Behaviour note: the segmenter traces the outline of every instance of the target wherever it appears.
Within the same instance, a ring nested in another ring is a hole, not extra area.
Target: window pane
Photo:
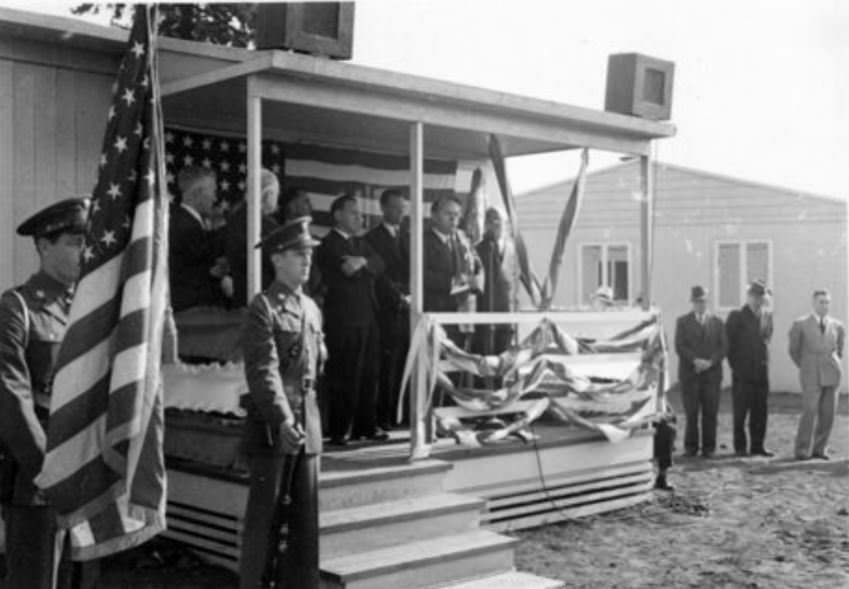
[[[590,301],[591,296],[603,282],[602,271],[602,251],[601,246],[583,246],[582,251],[582,286],[581,301],[586,303]]]
[[[628,266],[628,251],[626,246],[612,246],[608,248],[608,278],[609,286],[613,289],[615,301],[629,301]]]
[[[767,243],[750,243],[746,245],[747,281],[758,280],[762,280],[768,283],[770,279],[769,264],[769,247]]]
[[[740,248],[739,244],[720,244],[718,250],[718,258],[717,262],[718,270],[718,283],[719,305],[722,307],[734,307],[740,304],[743,289],[740,283]]]

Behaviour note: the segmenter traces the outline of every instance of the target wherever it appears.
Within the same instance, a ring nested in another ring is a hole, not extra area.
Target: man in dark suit
[[[381,194],[380,201],[383,216],[382,223],[366,234],[367,241],[384,262],[385,269],[376,282],[379,307],[379,325],[381,352],[381,366],[377,410],[378,425],[384,429],[389,429],[394,419],[403,369],[409,345],[409,278],[409,232],[401,229],[401,222],[406,214],[407,202],[402,193],[395,189],[388,189]]]
[[[206,218],[210,215],[216,198],[217,186],[215,173],[207,168],[191,166],[182,169],[178,175],[178,183],[182,197],[180,203],[171,206],[169,233],[169,265],[171,300],[172,308],[176,312],[195,306],[223,304],[226,296],[232,296],[232,279],[228,276],[224,254],[223,236],[208,229]]]
[[[722,362],[728,350],[723,322],[720,318],[707,311],[707,292],[702,286],[694,286],[691,290],[692,311],[676,319],[675,348],[679,358],[679,377],[686,417],[685,437],[684,442],[686,455],[694,456],[698,453],[701,441],[702,457],[711,458],[716,448],[717,417],[722,376]],[[699,418],[701,414],[701,440],[699,434]]]
[[[453,196],[444,196],[433,203],[431,209],[431,227],[424,234],[424,310],[431,312],[473,311],[483,281],[481,276],[482,268],[480,260],[466,237],[458,228],[462,210],[460,202]],[[470,329],[460,326],[453,325],[445,327],[446,334],[461,348],[468,349]]]
[[[57,512],[34,480],[43,466],[56,358],[68,324],[70,307],[79,273],[89,207],[87,199],[73,198],[53,204],[30,217],[17,228],[17,234],[34,238],[41,268],[24,283],[7,291],[0,298],[0,501],[5,528],[5,588],[95,587],[99,571],[98,561],[71,565],[68,536],[57,528]]]
[[[498,209],[488,208],[485,217],[485,232],[483,240],[475,247],[483,267],[484,275],[483,292],[477,296],[477,311],[514,312],[518,306],[518,291],[519,267],[513,242],[504,236],[502,215]],[[509,347],[516,327],[510,324],[476,325],[473,349],[479,354],[499,354]]]
[[[376,427],[376,403],[379,368],[379,342],[375,280],[383,271],[384,263],[364,238],[356,235],[362,228],[363,220],[358,201],[354,196],[346,194],[335,199],[330,209],[334,227],[318,247],[316,255],[326,289],[324,304],[324,315],[329,355],[327,369],[330,417],[329,421],[331,444],[345,445],[348,439],[364,438],[384,441],[388,436]]]
[[[727,318],[726,329],[728,344],[728,361],[732,371],[732,388],[734,423],[733,430],[734,448],[737,455],[742,456],[748,455],[773,456],[764,446],[767,423],[769,385],[768,372],[769,352],[768,348],[773,332],[772,314],[765,308],[766,297],[770,294],[763,281],[757,280],[749,284],[747,292],[747,302],[741,309],[732,311]],[[745,429],[747,417],[750,440],[748,447]]]
[[[247,303],[247,203],[243,199],[234,208],[227,222],[224,235],[227,260],[233,283],[233,297],[232,302],[235,307],[244,307]],[[280,189],[278,179],[272,171],[263,168],[261,172],[261,236],[265,237],[279,225],[275,217]],[[263,252],[262,259],[262,289],[267,288],[274,278],[274,270],[267,253]]]
[[[308,233],[309,217],[304,217],[276,229],[260,243],[275,268],[275,279],[266,290],[255,297],[249,306],[244,328],[245,373],[249,391],[242,403],[248,411],[242,444],[250,459],[250,487],[246,509],[240,568],[240,588],[249,589],[266,586],[269,582],[278,587],[289,586],[317,589],[319,585],[318,502],[318,457],[322,450],[322,432],[315,384],[326,355],[322,335],[322,318],[317,306],[301,289],[309,274],[313,247],[318,244]],[[278,554],[280,526],[288,523],[287,549],[283,555]]]

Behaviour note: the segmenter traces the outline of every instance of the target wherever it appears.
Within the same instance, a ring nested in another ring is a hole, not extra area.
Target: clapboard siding
[[[775,291],[774,308],[776,330],[772,344],[771,382],[774,389],[798,391],[797,371],[787,356],[788,332],[793,319],[808,312],[811,290],[827,286],[833,294],[832,314],[847,322],[847,264],[846,202],[838,200],[661,164],[657,167],[654,266],[652,289],[654,302],[663,310],[667,334],[672,337],[675,318],[689,310],[688,291],[691,285],[702,284],[715,293],[717,284],[715,252],[718,241],[768,241],[772,248],[772,285]],[[637,165],[629,163],[588,175],[584,201],[576,225],[567,242],[555,304],[566,306],[583,304],[580,281],[580,245],[584,243],[627,243],[630,247],[631,299],[641,293],[640,275],[639,182]],[[517,197],[520,226],[526,235],[533,267],[538,273],[547,269],[556,233],[556,225],[572,185],[569,181]],[[672,355],[670,368],[674,378],[678,358]]]
[[[4,289],[22,281],[34,270],[37,262],[32,242],[15,237],[15,229],[20,222],[40,208],[69,196],[90,193],[96,176],[98,158],[109,102],[112,76],[29,61],[15,61],[0,59],[0,180],[0,208],[5,212],[2,216],[2,250],[0,254],[0,288]]]
[[[656,221],[657,225],[706,224],[737,222],[771,224],[809,222],[825,222],[842,223],[843,205],[841,201],[741,180],[737,180],[666,164],[657,164],[656,169]],[[586,227],[614,226],[619,227],[635,223],[639,217],[640,182],[638,167],[634,161],[588,175],[579,223]],[[571,180],[530,192],[517,198],[522,227],[535,228],[548,226],[553,215],[559,215],[571,188]]]

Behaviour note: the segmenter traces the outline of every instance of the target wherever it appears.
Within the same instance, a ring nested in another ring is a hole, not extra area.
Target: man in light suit
[[[686,416],[685,453],[689,456],[696,456],[701,442],[702,457],[709,458],[713,456],[716,446],[716,433],[723,359],[728,351],[723,321],[707,311],[707,290],[700,286],[693,286],[691,291],[692,312],[677,318],[675,335],[675,346],[679,359],[679,377]],[[699,434],[699,417],[701,413],[701,441]]]
[[[794,321],[789,334],[789,355],[799,368],[803,399],[803,410],[800,419],[795,444],[795,457],[801,460],[811,457],[827,460],[826,447],[832,428],[838,398],[837,391],[842,375],[841,362],[845,338],[844,326],[837,320],[828,316],[831,298],[828,290],[820,289],[813,292],[813,313]]]

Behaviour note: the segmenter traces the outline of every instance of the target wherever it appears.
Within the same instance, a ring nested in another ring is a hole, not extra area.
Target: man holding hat
[[[769,355],[768,347],[773,333],[773,316],[766,308],[766,301],[771,292],[762,280],[755,280],[749,284],[746,304],[740,309],[731,311],[727,319],[726,328],[728,343],[728,359],[732,372],[733,427],[734,452],[740,457],[749,454],[769,457],[774,455],[764,447],[768,412],[767,398],[769,391],[768,369]],[[745,430],[747,416],[749,435],[748,446]]]
[[[717,419],[722,378],[722,362],[728,349],[722,319],[708,312],[707,305],[708,291],[700,286],[692,286],[690,299],[693,311],[676,319],[675,348],[679,358],[679,378],[686,417],[684,442],[686,455],[695,456],[701,447],[702,457],[711,458],[716,450]],[[699,424],[701,416],[701,439]]]
[[[59,348],[67,327],[69,311],[80,269],[80,257],[84,244],[89,205],[86,198],[71,198],[54,204],[33,215],[17,228],[18,235],[34,238],[41,268],[23,284],[5,292],[0,299],[0,495],[6,532],[6,587],[23,588],[76,587],[92,586],[96,581],[98,566],[96,562],[70,566],[67,535],[57,528],[57,514],[34,481],[43,464],[55,364]]]
[[[271,232],[259,245],[269,256],[275,271],[275,280],[265,291],[255,296],[249,306],[243,334],[245,369],[249,392],[243,399],[247,417],[242,446],[249,457],[250,487],[246,510],[240,569],[240,587],[254,589],[273,582],[279,587],[317,588],[319,580],[318,539],[318,457],[322,449],[321,420],[315,386],[326,356],[323,340],[322,318],[316,303],[303,293],[302,287],[309,277],[313,248],[319,243],[309,235],[309,216],[293,220]],[[288,528],[286,551],[279,554],[280,529],[285,524]]]

